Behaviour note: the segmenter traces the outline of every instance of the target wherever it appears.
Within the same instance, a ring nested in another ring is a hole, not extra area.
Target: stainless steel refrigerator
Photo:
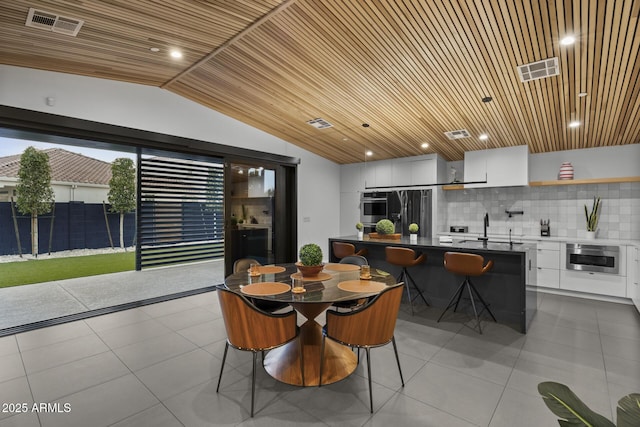
[[[432,215],[431,208],[432,204],[431,202],[432,194],[430,189],[423,189],[419,190],[397,190],[389,193],[388,207],[389,215],[389,219],[395,223],[397,233],[404,235],[409,235],[408,225],[415,222],[419,227],[418,235],[421,237],[432,238],[431,221]]]

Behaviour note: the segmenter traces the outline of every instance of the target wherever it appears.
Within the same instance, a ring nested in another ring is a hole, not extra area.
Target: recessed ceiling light
[[[579,126],[580,126],[580,122],[578,121],[573,121],[571,122],[570,122],[568,126],[571,128],[575,128]]]
[[[173,50],[170,52],[170,56],[176,59],[182,58],[182,52],[181,52],[177,50]]]
[[[369,151],[366,152],[367,157],[368,156],[372,156],[373,154],[373,152],[369,150]]]
[[[151,50],[149,51],[156,53],[160,51],[160,48],[156,47],[152,47],[148,49]]]
[[[579,94],[578,92],[578,97],[586,97],[587,95],[587,93],[585,92],[580,92]]]
[[[572,35],[568,35],[566,36],[560,40],[560,44],[566,46],[574,44],[576,40],[574,36]]]
[[[429,147],[429,144],[425,142],[426,143],[422,143],[421,146],[424,150],[425,149]]]
[[[486,134],[482,134],[480,135],[479,136],[479,140],[486,140],[488,139],[488,135]]]

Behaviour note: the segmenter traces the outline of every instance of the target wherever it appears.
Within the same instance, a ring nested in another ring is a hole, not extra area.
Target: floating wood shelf
[[[603,178],[584,179],[564,180],[536,181],[529,182],[529,186],[550,186],[569,185],[592,184],[607,184],[612,183],[635,182],[640,182],[640,176],[633,176],[631,177]],[[460,190],[464,189],[464,185],[447,185],[443,186],[443,190]]]
[[[562,180],[542,181],[535,181],[529,182],[529,186],[547,186],[568,185],[591,184],[604,184],[613,183],[632,182],[636,182],[640,181],[640,176],[636,176],[634,177],[601,178],[585,179]]]
[[[445,190],[462,190],[464,189],[464,185],[462,184],[452,184],[450,185],[446,185],[442,187],[444,191]]]

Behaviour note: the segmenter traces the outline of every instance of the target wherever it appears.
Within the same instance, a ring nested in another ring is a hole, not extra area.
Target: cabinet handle
[[[593,272],[589,272],[590,275],[594,275],[594,273]]]

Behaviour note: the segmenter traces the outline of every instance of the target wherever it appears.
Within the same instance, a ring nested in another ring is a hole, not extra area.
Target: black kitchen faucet
[[[487,233],[487,227],[489,227],[489,219],[488,212],[486,212],[484,218],[484,233],[483,237],[478,237],[478,240],[482,240],[486,244],[488,240]]]

